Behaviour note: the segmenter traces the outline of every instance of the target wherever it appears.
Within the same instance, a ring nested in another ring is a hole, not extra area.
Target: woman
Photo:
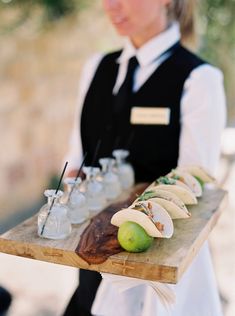
[[[91,163],[97,141],[101,138],[102,142],[98,157],[111,156],[114,140],[120,138],[119,148],[125,146],[129,136],[133,135],[130,147],[130,161],[134,167],[137,182],[151,181],[168,172],[177,165],[197,164],[205,167],[214,173],[219,160],[220,144],[220,135],[225,123],[225,105],[222,75],[220,71],[199,58],[184,48],[181,44],[180,27],[183,36],[191,34],[193,27],[193,0],[103,0],[104,9],[119,34],[128,38],[123,50],[102,56],[96,56],[85,66],[81,82],[80,101],[78,113],[81,117],[81,125],[77,117],[71,141],[71,147],[68,157],[71,169],[70,176],[75,174],[80,163],[83,152],[88,152],[87,164]],[[179,316],[193,315],[198,316],[221,316],[221,310],[208,248],[206,243],[179,283],[172,287],[176,293],[176,302],[170,315]],[[169,315],[151,290],[143,284],[120,294],[110,288],[109,294],[96,304],[93,309],[93,314],[105,316],[109,315],[136,316]],[[90,309],[101,277],[94,272],[80,271],[80,286],[76,291],[64,315],[91,315]]]

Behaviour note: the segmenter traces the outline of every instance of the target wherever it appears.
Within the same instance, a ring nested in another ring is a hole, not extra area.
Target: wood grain
[[[119,253],[110,257],[102,264],[94,264],[90,265],[77,255],[75,251],[80,239],[81,234],[85,228],[89,225],[89,221],[81,225],[73,225],[72,233],[66,240],[51,240],[39,238],[37,234],[37,216],[32,217],[4,234],[0,236],[0,251],[5,253],[32,259],[98,271],[162,282],[173,283],[177,283],[195,256],[215,225],[222,211],[225,207],[227,198],[227,192],[218,188],[206,188],[198,204],[189,208],[192,215],[189,219],[174,220],[174,236],[170,239],[155,239],[153,245],[146,252],[137,254],[125,252]],[[123,193],[122,199],[126,199],[131,191]]]

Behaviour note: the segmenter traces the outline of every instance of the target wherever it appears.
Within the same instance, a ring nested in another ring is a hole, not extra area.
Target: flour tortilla
[[[186,207],[183,209],[182,209],[173,202],[165,199],[163,198],[152,198],[147,201],[151,201],[160,205],[166,210],[172,219],[189,218],[191,215],[188,211]],[[164,193],[172,193],[170,192],[164,191],[166,192]]]
[[[157,181],[162,178],[167,179],[170,181],[174,182],[175,183],[168,184],[166,185],[170,185],[174,184],[178,186],[182,187],[187,190],[191,192],[192,194],[192,191],[189,186],[184,183],[181,181],[173,178],[167,175],[168,176],[161,177],[151,184],[150,185],[146,190],[152,190],[152,188],[163,184],[167,184],[163,182],[163,183]]]
[[[185,205],[182,201],[178,196],[171,192],[162,190],[157,190],[153,191],[146,191],[132,204],[136,204],[141,196],[145,196],[143,195],[146,194],[146,198],[145,201],[151,201],[155,202],[165,208],[167,212],[168,212],[172,219],[183,218],[187,218],[191,216],[190,212],[188,210]]]
[[[182,181],[171,178],[174,180],[175,180],[175,185],[179,186],[191,192],[192,194],[193,192],[189,186],[185,183]]]
[[[151,210],[153,214],[153,221],[144,213],[138,210],[131,208],[124,209],[115,213],[111,219],[111,224],[120,227],[123,223],[127,221],[131,221],[136,223],[143,227],[147,233],[149,235],[153,237],[166,238],[170,238],[173,234],[174,228],[172,220],[167,212],[164,208],[157,204],[153,202],[149,202],[143,201],[142,204],[148,207],[148,203],[150,203],[152,208]],[[163,231],[158,230],[154,222],[159,222],[164,225]],[[139,205],[140,203],[135,203]]]
[[[183,187],[176,184],[158,184],[160,185],[152,186],[151,189],[152,191],[157,190],[162,190],[174,193],[176,195],[181,199],[184,204],[189,205],[193,205],[197,204],[197,200],[195,196],[191,190],[186,189]]]
[[[212,176],[210,174],[206,169],[199,166],[193,165],[189,166],[181,167],[181,169],[189,173],[193,176],[195,176],[199,178],[205,183],[211,183],[216,182],[216,179]]]
[[[200,197],[202,194],[202,188],[198,180],[188,172],[185,171],[180,169],[181,168],[179,168],[172,170],[168,175],[169,177],[173,177],[176,176],[180,178],[178,179],[188,186],[195,195],[196,197]]]

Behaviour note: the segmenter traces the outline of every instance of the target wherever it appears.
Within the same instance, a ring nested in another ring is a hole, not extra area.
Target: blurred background
[[[0,234],[36,212],[42,203],[43,191],[47,188],[56,186],[58,175],[61,171],[63,158],[66,152],[77,98],[80,71],[86,59],[98,51],[108,51],[121,46],[121,42],[104,15],[101,6],[101,1],[83,0],[0,0],[0,129],[1,141],[0,170]],[[235,225],[233,187],[235,143],[234,125],[235,119],[235,0],[204,0],[199,2],[197,29],[197,52],[224,72],[226,93],[228,102],[228,128],[223,138],[223,153],[218,176],[225,188],[230,190],[229,205],[211,236],[211,245],[225,316],[235,315],[235,270],[235,238],[233,232]],[[0,283],[10,289],[15,298],[9,313],[10,316],[33,316],[60,315],[76,283],[76,269],[68,268],[0,254]]]

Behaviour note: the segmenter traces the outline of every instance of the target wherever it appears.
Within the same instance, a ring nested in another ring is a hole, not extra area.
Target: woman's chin
[[[113,24],[114,27],[117,33],[122,36],[130,36],[132,32],[131,33],[130,27],[126,26],[123,22],[123,24]]]

